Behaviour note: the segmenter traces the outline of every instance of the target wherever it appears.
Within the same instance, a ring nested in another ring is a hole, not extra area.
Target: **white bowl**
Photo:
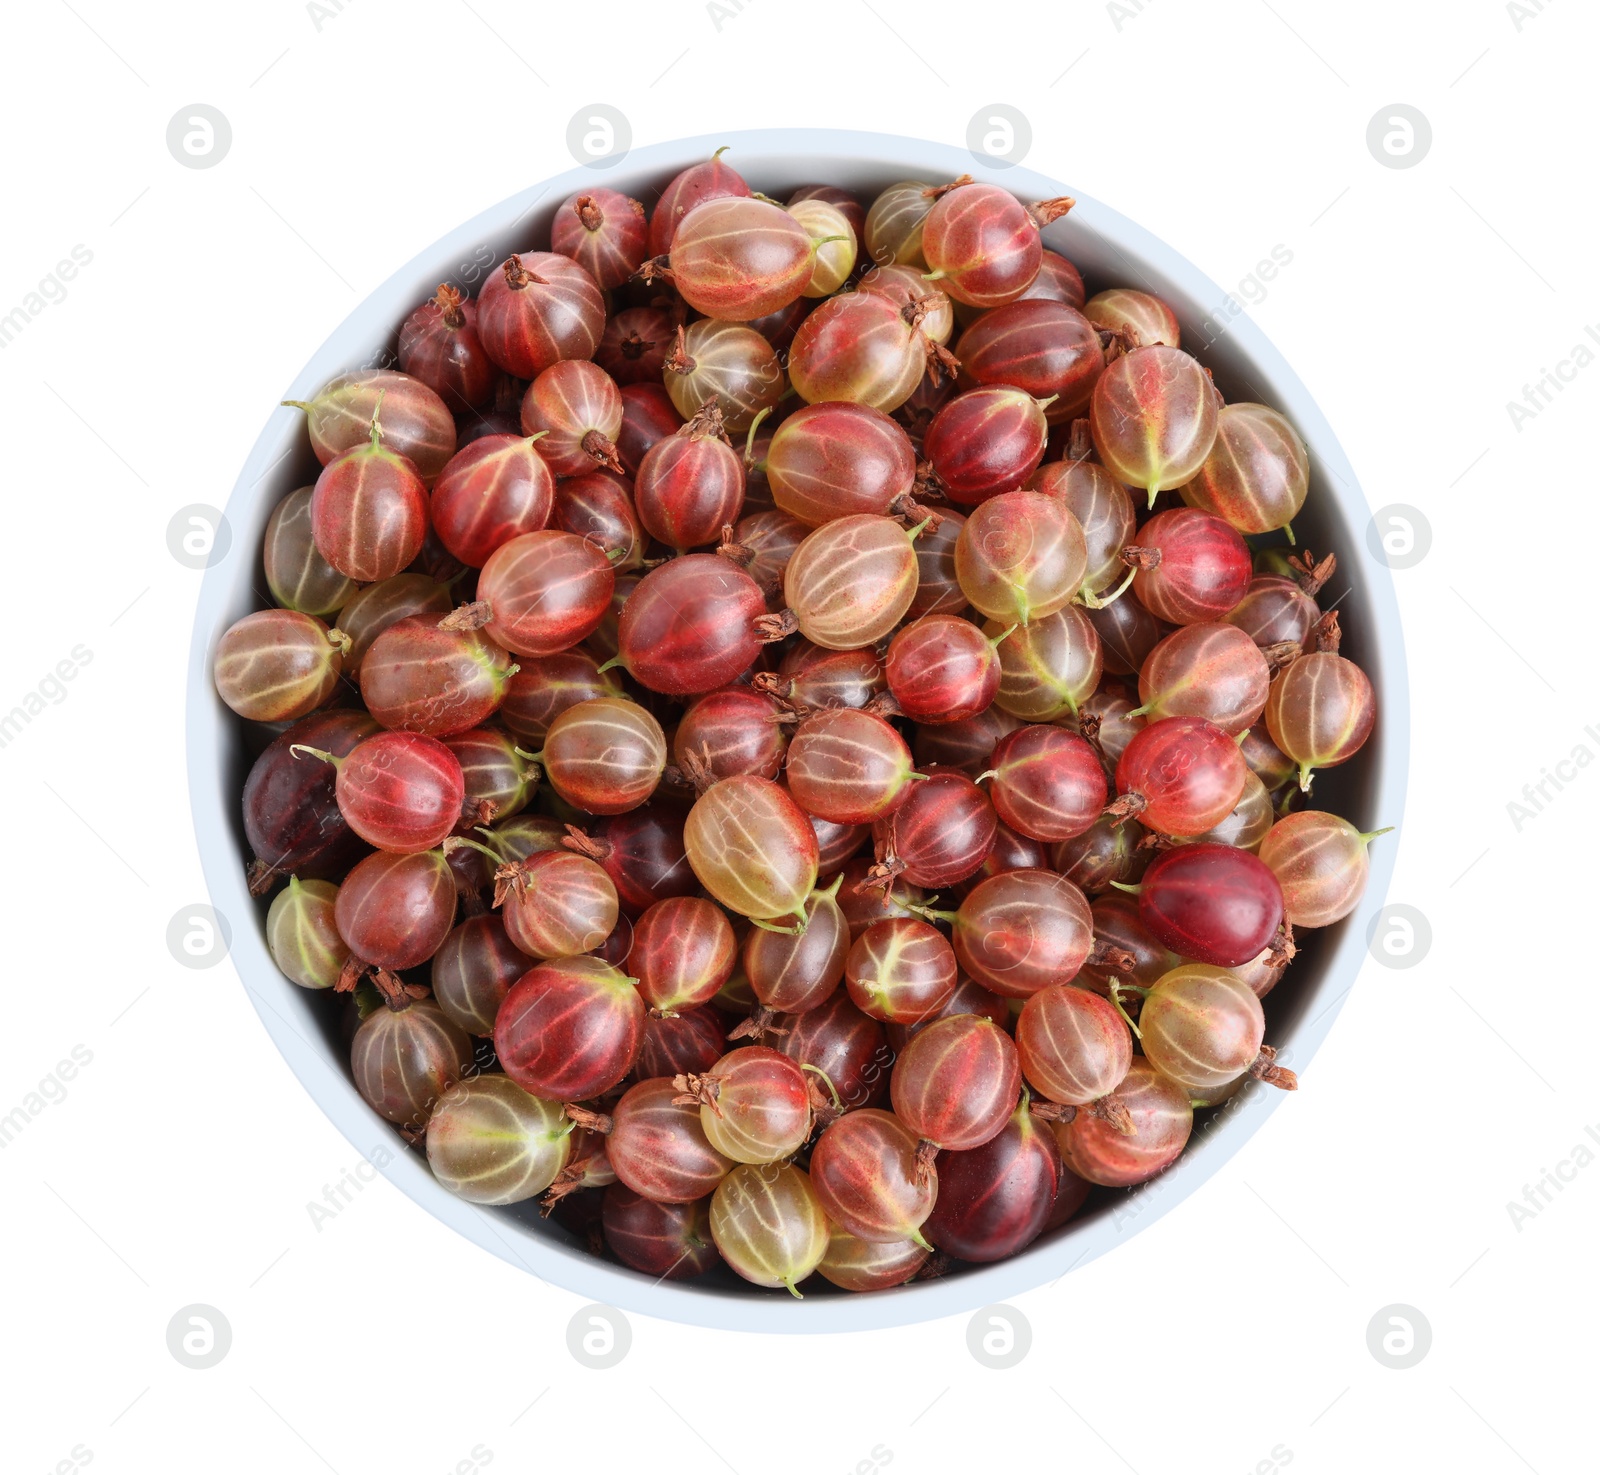
[[[735,1279],[661,1283],[593,1255],[529,1206],[483,1210],[451,1195],[356,1092],[328,998],[296,987],[280,974],[264,945],[264,906],[247,891],[240,797],[249,762],[238,721],[215,694],[210,672],[216,640],[232,622],[263,603],[256,590],[264,525],[275,502],[317,473],[299,410],[278,408],[250,452],[225,510],[232,532],[231,550],[204,576],[190,657],[187,728],[189,771],[198,844],[213,903],[231,926],[233,962],[268,1032],[303,1085],[361,1154],[387,1148],[386,1176],[419,1204],[483,1249],[585,1298],[661,1318],[757,1332],[828,1332],[905,1324],[967,1311],[1031,1289],[1114,1248],[1181,1202],[1231,1157],[1286,1098],[1276,1090],[1254,1087],[1200,1124],[1180,1162],[1149,1184],[1127,1192],[1100,1192],[1091,1210],[1007,1261],[884,1292],[847,1296],[813,1276],[801,1302]],[[1209,319],[1228,326],[1201,356],[1227,397],[1267,403],[1286,413],[1311,450],[1313,492],[1295,526],[1302,546],[1338,553],[1345,652],[1363,666],[1376,690],[1380,715],[1374,735],[1355,760],[1319,776],[1316,799],[1367,829],[1400,823],[1409,748],[1405,656],[1389,570],[1364,550],[1369,510],[1344,452],[1303,385],[1246,314],[1228,318],[1226,293],[1170,248],[1106,206],[1079,195],[1075,210],[1046,229],[1046,242],[1080,266],[1091,292],[1113,284],[1148,288],[1173,305],[1189,346]],[[897,179],[944,181],[968,171],[1031,200],[1078,192],[1022,168],[987,165],[961,148],[887,135],[831,130],[759,130],[635,148],[612,168],[581,167],[517,194],[452,232],[376,289],[315,353],[283,397],[305,400],[338,372],[386,359],[402,321],[440,282],[495,265],[514,250],[546,247],[554,208],[579,189],[602,184],[650,203],[673,174],[728,144],[728,159],[756,189],[780,198],[804,183],[825,182],[853,190],[865,201]],[[1366,897],[1352,917],[1316,935],[1267,1003],[1269,1035],[1315,1091],[1317,1073],[1305,1071],[1365,959],[1367,928],[1385,896],[1396,848],[1377,847]]]

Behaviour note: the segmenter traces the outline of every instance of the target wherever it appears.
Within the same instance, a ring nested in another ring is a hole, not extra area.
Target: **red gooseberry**
[[[955,396],[937,412],[924,437],[923,448],[944,495],[961,506],[976,506],[991,497],[1020,488],[1040,464],[1049,438],[1043,403],[1024,390],[1002,385],[981,385]]]
[[[679,550],[715,542],[723,528],[735,522],[744,498],[744,467],[723,430],[722,416],[714,399],[708,399],[691,420],[647,450],[636,477],[635,498],[639,519],[646,531],[660,542]]]
[[[379,850],[357,863],[340,885],[335,914],[337,927],[355,960],[394,972],[416,967],[432,958],[449,934],[455,918],[458,896],[453,872],[441,849],[407,854]]]
[[[427,492],[417,467],[404,456],[385,446],[376,410],[370,423],[368,441],[335,455],[323,468],[313,490],[310,512],[315,547],[333,568],[359,583],[386,580],[402,571],[420,553],[427,530]]]
[[[1221,619],[1238,604],[1249,588],[1252,576],[1250,553],[1241,536],[1221,518],[1184,506],[1159,513],[1138,529],[1138,546],[1127,555],[1138,560],[1133,587],[1141,602],[1159,619],[1178,626]]]
[[[491,359],[507,373],[531,380],[558,361],[589,359],[598,345],[606,316],[604,300],[595,280],[586,269],[562,254],[537,251],[511,255],[486,281],[478,300],[478,333]]]
[[[904,626],[892,639],[883,664],[890,692],[903,715],[920,724],[938,724],[973,718],[991,705],[1001,685],[1001,662],[994,648],[1000,636],[988,636],[970,621],[951,614],[928,614]]]
[[[1147,868],[1138,889],[1140,919],[1152,937],[1178,955],[1225,969],[1249,963],[1276,939],[1284,917],[1283,892],[1272,871],[1256,856],[1228,845],[1208,842],[1179,846],[1158,855]]]
[[[447,463],[433,489],[430,504],[431,524],[449,552],[467,566],[481,568],[497,548],[519,535],[542,530],[549,521],[554,495],[554,477],[537,446],[538,436],[487,435],[466,445]]]
[[[938,1179],[920,1158],[917,1136],[895,1115],[872,1107],[844,1114],[823,1131],[814,1146],[810,1162],[814,1186],[829,1219],[855,1237],[874,1243],[891,1243],[909,1239],[927,1248],[921,1229],[937,1199]]]
[[[1084,833],[1098,820],[1107,800],[1106,775],[1096,751],[1083,737],[1050,725],[1029,725],[1007,735],[996,744],[989,759],[993,778],[988,791],[1001,821],[1029,839],[1056,843]]]
[[[670,251],[679,224],[688,211],[707,200],[734,197],[749,197],[751,193],[747,182],[720,157],[727,150],[726,146],[718,149],[709,160],[680,171],[663,189],[651,214],[649,238],[649,253],[659,256]]]
[[[444,737],[477,727],[500,707],[516,669],[507,652],[480,631],[446,628],[437,616],[411,616],[387,627],[374,641],[361,665],[360,690],[368,710],[384,727]]]
[[[963,773],[938,768],[913,785],[904,803],[891,815],[874,823],[873,834],[878,853],[875,884],[888,886],[900,877],[916,886],[938,889],[957,883],[974,873],[982,864],[994,842],[997,820],[990,798]]]
[[[579,476],[603,466],[620,473],[624,469],[614,441],[622,426],[623,406],[619,387],[603,369],[586,359],[567,359],[552,365],[538,374],[526,391],[520,410],[521,428],[527,436],[539,435],[538,451],[558,477]]]
[[[904,430],[879,409],[847,401],[808,404],[789,416],[775,431],[765,459],[767,477],[777,508],[813,528],[839,517],[865,513],[888,515],[914,488],[916,465],[915,452]]]
[[[658,1203],[690,1203],[712,1192],[731,1167],[732,1161],[713,1147],[703,1133],[696,1105],[679,1102],[679,1089],[670,1078],[643,1079],[628,1089],[608,1115],[568,1105],[568,1114],[583,1127],[606,1135],[606,1155],[619,1182],[642,1197]]]
[[[509,992],[497,1015],[494,1036],[496,1054],[506,1074],[533,1094],[555,1101],[587,1100],[601,1095],[620,1082],[634,1062],[646,1009],[632,981],[610,964],[593,957],[571,956],[543,962],[526,973]]]
[[[983,1015],[955,1015],[932,1023],[913,1037],[895,1063],[889,1086],[895,1114],[918,1138],[916,1175],[919,1181],[930,1177],[933,1160],[940,1149],[967,1150],[981,1146],[1003,1129],[1018,1100],[1021,1082],[1016,1045],[1005,1031]]]
[[[1126,1076],[1114,1093],[1128,1114],[1118,1125],[1092,1112],[1078,1111],[1070,1122],[1060,1123],[1053,1129],[1064,1163],[1074,1174],[1090,1183],[1108,1187],[1130,1187],[1154,1177],[1174,1162],[1187,1144],[1194,1122],[1188,1092],[1141,1057],[1135,1057]],[[1122,1129],[1131,1123],[1131,1133]]]
[[[592,187],[564,201],[551,225],[551,250],[572,259],[587,270],[601,289],[610,290],[621,286],[639,269],[649,251],[648,228],[644,207],[639,201],[602,187]]]
[[[604,1190],[601,1224],[606,1246],[626,1266],[659,1280],[685,1280],[705,1273],[719,1262],[711,1232],[708,1198],[681,1205],[656,1204],[617,1182]]]
[[[882,718],[849,706],[818,710],[798,725],[788,747],[787,782],[791,796],[808,814],[840,825],[868,825],[888,815],[903,803],[916,779],[910,752],[898,732]]]
[[[649,690],[680,697],[713,691],[736,678],[754,661],[762,648],[755,621],[767,611],[761,587],[733,562],[714,554],[688,554],[671,559],[648,572],[628,597],[618,624],[618,663]]]
[[[607,556],[583,538],[565,531],[547,530],[517,535],[493,551],[479,575],[477,598],[486,607],[488,633],[497,643],[522,656],[547,656],[569,649],[596,629],[609,606],[616,579]]]
[[[1200,718],[1169,717],[1148,724],[1133,737],[1116,766],[1116,786],[1120,796],[1109,811],[1119,818],[1135,816],[1150,830],[1181,837],[1201,834],[1223,820],[1238,802],[1248,770],[1236,743],[1223,730]]]

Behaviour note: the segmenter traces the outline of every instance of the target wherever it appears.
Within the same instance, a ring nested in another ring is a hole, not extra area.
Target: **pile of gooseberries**
[[[1355,756],[1374,729],[1375,693],[1319,598],[1338,566],[1297,546],[1292,526],[1312,485],[1307,448],[1277,409],[1225,400],[1158,296],[1083,276],[1042,234],[1072,201],[1024,202],[988,183],[899,181],[869,202],[823,184],[771,199],[719,154],[663,183],[654,203],[596,188],[561,203],[544,244],[508,257],[473,299],[448,282],[398,325],[398,366],[348,372],[299,402],[320,473],[273,509],[261,555],[273,605],[242,616],[216,642],[214,680],[256,754],[242,795],[249,878],[278,967],[343,1013],[354,1085],[454,1193],[483,1206],[535,1201],[587,1247],[651,1278],[688,1279],[723,1265],[756,1287],[879,1290],[1017,1253],[1082,1210],[1171,1166],[1203,1112],[1260,1083],[1291,1089],[1260,1001],[1282,982],[1303,931],[1339,923],[1362,898],[1373,834],[1308,803],[1314,776]]]

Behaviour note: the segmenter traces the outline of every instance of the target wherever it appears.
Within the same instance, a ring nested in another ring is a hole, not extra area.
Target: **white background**
[[[7,210],[0,242],[0,315],[81,243],[93,261],[0,352],[9,529],[0,709],[10,709],[80,643],[93,659],[0,756],[5,809],[7,958],[0,1010],[0,1115],[80,1045],[93,1061],[0,1152],[5,1470],[320,1472],[589,1468],[718,1471],[990,1470],[1018,1463],[1085,1472],[1591,1469],[1598,1163],[1518,1228],[1506,1208],[1600,1124],[1592,884],[1600,773],[1587,768],[1518,832],[1506,806],[1600,724],[1592,634],[1597,365],[1518,431],[1505,406],[1600,323],[1594,268],[1594,62],[1600,18],[1579,0],[1492,3],[1126,0],[1119,19],[1089,0],[914,7],[905,0],[755,0],[717,21],[696,0],[533,8],[496,0],[306,6],[46,0],[7,13]],[[1008,1372],[977,1365],[961,1318],[889,1333],[798,1340],[744,1337],[634,1319],[631,1354],[610,1372],[579,1367],[564,1335],[579,1302],[466,1245],[380,1179],[317,1231],[305,1207],[356,1160],[274,1051],[228,964],[195,972],[168,955],[168,919],[203,896],[183,768],[183,674],[198,578],[167,553],[167,519],[185,503],[221,504],[257,431],[311,350],[377,282],[465,217],[569,165],[567,120],[595,100],[622,108],[639,143],[728,128],[827,123],[962,142],[975,111],[1005,101],[1032,120],[1031,166],[1134,217],[1229,287],[1280,243],[1295,257],[1252,312],[1321,401],[1376,505],[1414,504],[1434,530],[1429,557],[1396,576],[1410,651],[1415,752],[1392,899],[1425,912],[1433,948],[1413,969],[1367,968],[1294,1099],[1205,1188],[1123,1248],[1016,1302],[1034,1328],[1031,1355]],[[223,110],[234,142],[217,168],[181,169],[164,145],[169,118],[195,101]],[[1365,144],[1369,118],[1396,101],[1422,109],[1434,143],[1417,168],[1380,168]],[[195,1372],[167,1352],[168,1320],[195,1301],[223,1311],[234,1340],[218,1366]],[[1368,1352],[1368,1321],[1391,1302],[1418,1308],[1433,1328],[1428,1356],[1398,1372]]]

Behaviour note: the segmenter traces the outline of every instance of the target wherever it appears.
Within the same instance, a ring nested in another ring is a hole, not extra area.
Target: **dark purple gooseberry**
[[[1316,601],[1293,579],[1276,575],[1258,575],[1252,579],[1244,596],[1222,619],[1225,623],[1239,627],[1262,649],[1286,642],[1305,645],[1321,613]]]
[[[812,816],[807,816],[817,837],[819,853],[818,866],[819,882],[828,881],[841,872],[844,867],[860,850],[870,836],[870,827],[862,825],[841,825]]]
[[[367,848],[340,813],[336,800],[336,770],[333,765],[296,759],[295,748],[313,747],[343,758],[380,728],[364,711],[335,710],[316,713],[300,720],[271,742],[251,767],[243,792],[243,817],[247,841],[254,856],[248,872],[252,893],[264,894],[280,876],[295,873],[306,879],[337,879]]]
[[[565,845],[597,861],[611,878],[625,913],[637,914],[654,903],[672,897],[694,895],[699,884],[686,858],[683,839],[684,811],[669,802],[654,802],[624,813],[604,818],[593,824],[586,833],[570,829]]]
[[[802,296],[782,307],[749,321],[746,325],[761,335],[775,351],[781,353],[790,347],[801,324],[817,303],[813,298]]]
[[[775,508],[743,516],[734,527],[732,543],[719,549],[723,556],[732,558],[754,579],[765,595],[770,613],[783,609],[782,589],[784,571],[791,556],[811,530],[806,525]]]
[[[967,607],[968,599],[961,587],[957,573],[955,552],[966,517],[957,511],[940,509],[938,526],[928,526],[916,540],[919,583],[908,614],[913,620],[932,614],[958,614]]]
[[[664,1204],[645,1199],[618,1181],[605,1188],[602,1201],[601,1224],[606,1244],[621,1263],[655,1279],[688,1279],[705,1273],[718,1263],[718,1253],[711,1233],[708,1198],[685,1204]]]
[[[754,684],[770,693],[798,715],[834,707],[864,707],[887,688],[881,661],[872,647],[834,651],[815,646],[802,638],[784,655],[777,673],[761,673]]]
[[[698,1005],[667,1015],[646,1017],[638,1054],[633,1065],[636,1079],[706,1073],[726,1052],[726,1024],[717,1009],[709,1005]]]
[[[875,863],[870,856],[858,856],[847,862],[842,871],[841,886],[837,896],[853,942],[873,923],[886,917],[919,915],[914,909],[926,905],[929,899],[926,891],[899,878],[890,890],[864,883],[871,882]]]
[[[541,745],[552,721],[566,709],[583,701],[621,695],[620,677],[601,673],[598,662],[585,651],[574,649],[541,658],[523,657],[509,684],[497,718],[523,743]]]
[[[667,312],[655,307],[624,308],[609,318],[594,361],[623,389],[636,384],[652,384],[660,388],[663,364],[675,341],[675,325]]]
[[[1019,1252],[1034,1240],[1046,1226],[1060,1183],[1062,1164],[1052,1129],[1031,1114],[1026,1096],[1000,1132],[978,1148],[941,1153],[938,1161],[939,1191],[934,1210],[923,1226],[924,1234],[939,1249],[962,1260],[988,1264]]]
[[[1087,607],[1084,612],[1099,638],[1105,672],[1121,676],[1136,675],[1150,653],[1173,628],[1159,620],[1136,598],[1120,598],[1102,607]]]
[[[1182,957],[1226,968],[1245,964],[1258,956],[1278,934],[1284,915],[1283,891],[1272,871],[1256,856],[1228,845],[1206,842],[1175,847],[1152,860],[1139,887],[1140,920],[1156,940]]]
[[[1153,937],[1140,918],[1138,897],[1112,888],[1096,898],[1090,907],[1096,944],[1104,947],[1107,960],[1086,962],[1073,984],[1108,997],[1110,982],[1114,976],[1141,986],[1150,986],[1181,960]],[[1137,999],[1123,1001],[1130,1010],[1137,1009]],[[1133,960],[1113,956],[1112,948],[1125,953]]]
[[[742,956],[746,977],[762,1008],[740,1031],[759,1037],[776,1013],[802,1013],[817,1007],[833,994],[844,975],[850,942],[848,924],[832,889],[814,891],[804,905],[804,929],[796,933],[751,927],[743,943]]]
[[[776,1048],[804,1067],[822,1073],[846,1112],[876,1104],[886,1096],[893,1057],[881,1024],[858,1009],[844,989],[838,989],[822,1003],[802,1014],[779,1016],[773,1033]]]
[[[831,205],[841,213],[850,225],[860,251],[865,254],[865,229],[866,211],[857,197],[840,187],[824,184],[813,184],[800,187],[791,194],[787,203],[792,205],[805,200],[820,200]]]
[[[965,976],[958,979],[955,990],[943,1004],[923,1018],[910,1023],[889,1023],[885,1026],[888,1044],[897,1056],[915,1035],[938,1020],[959,1014],[981,1015],[1004,1027],[1010,1027],[1012,1017],[1009,1001],[985,989]]]
[[[1091,896],[1105,891],[1116,882],[1131,883],[1139,878],[1153,853],[1141,845],[1145,833],[1140,827],[1119,822],[1115,817],[1102,815],[1086,832],[1053,847],[1051,866]]]
[[[978,885],[992,877],[1012,871],[1049,869],[1049,846],[1020,834],[1001,821],[997,825],[994,844],[978,871],[952,889],[953,896],[963,897]]]
[[[684,422],[662,384],[658,381],[623,385],[621,389],[623,408],[622,425],[615,438],[618,454],[628,474],[636,475],[648,450],[658,441],[673,434]]]
[[[435,296],[414,311],[401,327],[398,345],[400,370],[427,385],[454,410],[478,410],[492,402],[499,371],[487,355],[476,329],[477,305],[449,284],[440,284]]]
[[[997,819],[990,798],[963,773],[937,769],[913,784],[906,799],[893,814],[873,826],[879,861],[877,870],[884,885],[899,876],[917,886],[939,890],[971,876],[983,863],[996,837]]]
[[[956,722],[934,726],[920,726],[915,734],[913,752],[919,768],[931,765],[962,770],[974,779],[991,766],[990,760],[995,747],[1003,737],[1023,726],[1023,722],[997,706],[991,706],[976,716]]]
[[[437,1004],[455,1024],[474,1036],[492,1036],[496,1012],[512,986],[535,962],[511,943],[499,914],[489,913],[467,918],[448,935],[432,959],[430,981]]]

